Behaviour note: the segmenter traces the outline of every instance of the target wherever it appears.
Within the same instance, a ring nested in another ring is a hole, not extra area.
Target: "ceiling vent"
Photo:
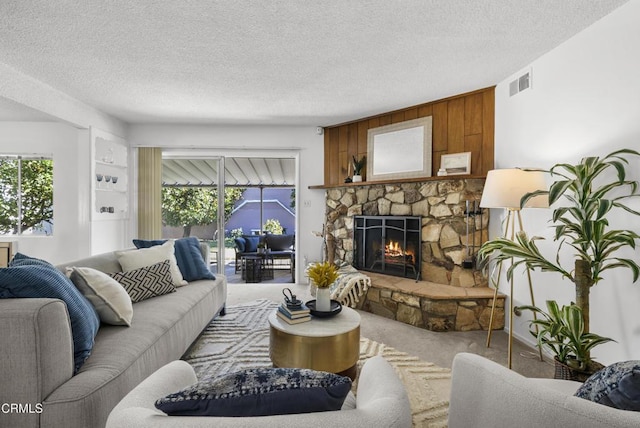
[[[510,96],[513,96],[520,92],[521,92],[531,87],[531,70],[527,71],[527,72],[511,82],[510,81],[509,88],[509,92]]]

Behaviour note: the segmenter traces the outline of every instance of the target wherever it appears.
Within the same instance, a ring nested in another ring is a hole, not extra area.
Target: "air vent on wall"
[[[509,88],[509,93],[511,97],[522,91],[531,87],[531,71],[527,71],[527,72],[511,82],[510,81]]]

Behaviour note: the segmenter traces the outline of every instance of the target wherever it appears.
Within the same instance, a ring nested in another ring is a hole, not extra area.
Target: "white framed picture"
[[[471,174],[471,152],[465,152],[461,153],[447,154],[441,156],[441,169],[444,169],[446,171],[446,175],[467,175]]]
[[[368,130],[367,157],[367,181],[380,181],[394,179],[400,179],[416,177],[430,177],[432,160],[432,116],[419,118],[374,128]]]

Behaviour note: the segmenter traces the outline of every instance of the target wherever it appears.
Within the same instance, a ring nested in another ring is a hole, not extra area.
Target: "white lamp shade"
[[[520,203],[521,199],[525,194],[539,190],[547,190],[544,174],[542,171],[528,171],[514,168],[512,169],[498,169],[489,171],[485,183],[480,204],[480,207],[487,208],[497,208],[520,209]],[[548,208],[548,195],[540,195],[531,199],[525,204],[524,208]]]

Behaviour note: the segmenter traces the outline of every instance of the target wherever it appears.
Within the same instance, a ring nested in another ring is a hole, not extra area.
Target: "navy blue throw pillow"
[[[245,238],[239,237],[238,237],[234,239],[234,240],[237,250],[241,253],[245,252],[246,245],[246,241]]]
[[[190,281],[201,279],[215,279],[215,277],[206,264],[204,259],[200,250],[200,244],[198,239],[194,237],[189,237],[185,238],[182,238],[175,241],[175,254],[178,266],[185,280]]]
[[[133,243],[135,247],[139,249],[144,248],[149,248],[155,246],[164,244],[167,240],[149,240],[133,239]]]
[[[204,380],[182,390],[157,400],[155,407],[171,416],[223,416],[242,417],[303,413],[340,410],[345,399],[351,388],[351,379],[335,374],[307,369],[279,368],[255,368]]]
[[[99,318],[94,308],[66,276],[48,262],[18,253],[9,267],[0,269],[0,298],[56,298],[65,301],[69,314],[74,346],[74,366],[76,373],[91,353],[100,322]]]
[[[200,245],[199,240],[195,237],[188,237],[175,240],[175,255],[178,267],[184,279],[189,282],[201,279],[215,279],[214,275],[207,266],[200,250]],[[133,242],[136,248],[147,248],[158,245],[164,244],[167,240],[146,240],[134,239]]]
[[[260,241],[261,237],[257,235],[246,235],[242,237],[245,239],[245,252],[257,252],[257,248]]]
[[[600,370],[587,379],[583,385],[576,391],[575,396],[618,409],[634,411],[640,411],[640,360],[633,360],[615,363]]]
[[[9,267],[17,266],[22,265],[38,265],[50,267],[55,267],[47,261],[40,259],[28,256],[19,252],[14,255],[14,257],[9,264]]]

